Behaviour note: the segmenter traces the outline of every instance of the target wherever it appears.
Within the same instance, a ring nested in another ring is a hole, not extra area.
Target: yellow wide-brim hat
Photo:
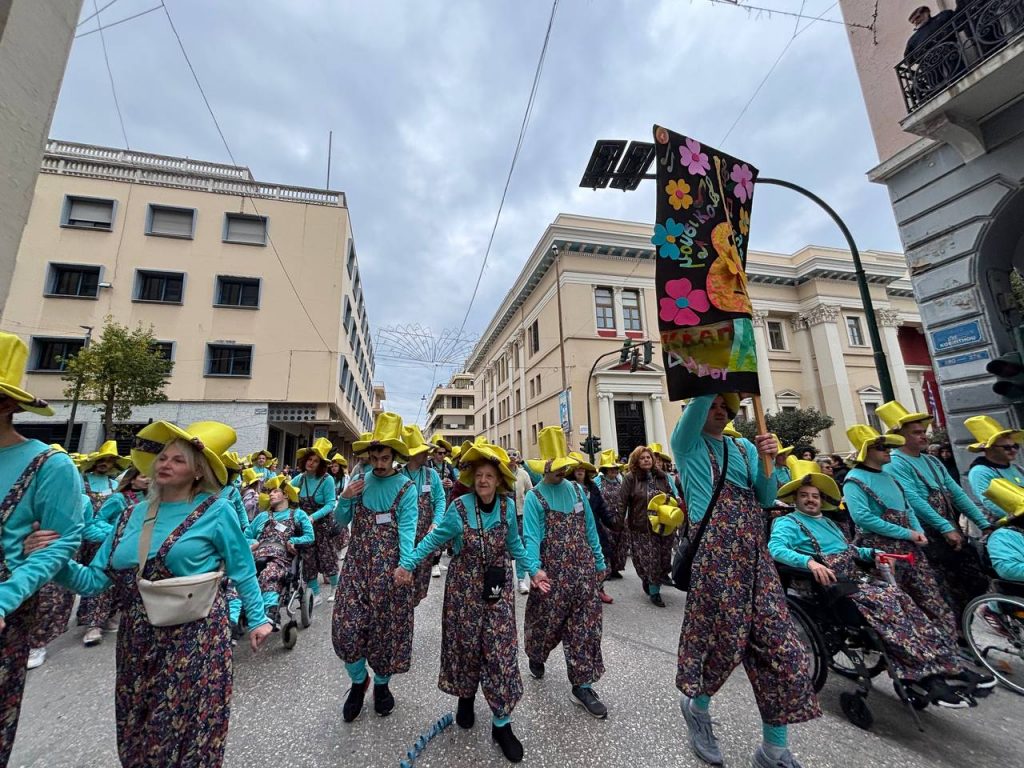
[[[1004,517],[997,521],[996,525],[1003,526],[1024,514],[1024,489],[1005,478],[994,478],[982,495],[990,500],[1005,513]]]
[[[237,452],[227,451],[222,454],[221,459],[229,473],[231,472],[238,473],[242,470],[240,457]]]
[[[920,422],[929,423],[934,419],[929,413],[912,413],[897,401],[893,400],[878,406],[875,411],[880,420],[886,425],[888,432],[895,432],[909,424]]]
[[[280,488],[284,492],[290,503],[294,504],[298,504],[299,500],[299,493],[297,488],[293,486],[288,478],[283,476],[275,476],[264,483],[263,488],[264,492],[268,494],[268,504],[269,502],[269,491]]]
[[[307,456],[312,453],[318,456],[325,464],[329,462],[329,457],[330,453],[333,448],[333,443],[327,438],[321,437],[314,440],[313,445],[299,449],[296,453],[296,465],[301,467],[301,465]]]
[[[875,445],[888,445],[896,447],[905,444],[905,439],[901,436],[893,434],[880,435],[878,431],[869,425],[855,424],[847,429],[847,436],[853,446],[856,453],[853,459],[854,463],[862,463],[866,458],[868,448]]]
[[[786,463],[793,479],[781,486],[777,494],[778,499],[785,501],[794,496],[801,487],[808,484],[812,485],[822,493],[822,510],[833,510],[837,508],[842,496],[839,487],[833,478],[821,472],[819,464],[813,460],[803,460],[790,456]]]
[[[542,429],[538,435],[539,459],[530,459],[526,462],[530,469],[537,473],[542,475],[547,473],[570,469],[575,467],[577,460],[569,456],[565,435],[560,426],[551,425]]]
[[[430,444],[436,447],[441,447],[450,453],[452,452],[453,448],[452,444],[448,441],[440,434],[436,432],[430,439]]]
[[[617,469],[621,469],[621,466],[617,460],[616,451],[613,449],[608,449],[600,452],[599,459],[598,470],[602,470],[614,468]]]
[[[670,536],[681,526],[684,520],[684,513],[676,499],[663,493],[659,493],[650,499],[647,509],[655,514],[647,516],[653,531],[659,535]]]
[[[407,455],[411,458],[420,455],[428,453],[432,450],[432,446],[426,442],[418,425],[402,426],[402,441],[406,448]]]
[[[116,441],[112,440],[106,440],[98,450],[87,455],[80,465],[81,471],[86,472],[92,469],[97,462],[103,459],[111,459],[119,469],[126,469],[132,464],[129,458],[120,456],[117,447]]]
[[[366,448],[358,449],[357,446],[362,445],[368,445],[372,437],[372,432],[365,432],[360,434],[360,439],[353,444],[353,456],[356,458],[363,458],[366,454]]]
[[[654,442],[647,446],[652,453],[667,462],[673,462],[673,457],[666,453],[663,448],[662,444]]]
[[[1005,436],[1010,436],[1013,441],[1019,444],[1024,442],[1024,432],[1017,430],[1008,429],[993,418],[985,415],[980,415],[967,418],[964,422],[964,426],[969,430],[977,442],[968,446],[968,450],[972,452],[981,452],[993,446],[998,439]]]
[[[783,447],[783,444],[777,434],[772,433],[772,437],[774,437],[778,445],[779,449],[777,455],[781,457],[787,457],[791,454],[794,449],[794,446],[789,446]]]
[[[329,460],[333,463],[338,463],[342,467],[348,469],[348,464],[347,459],[339,453],[335,453]]]
[[[17,335],[0,332],[0,396],[9,397],[17,403],[22,410],[44,416],[52,416],[54,412],[47,402],[20,388],[26,370],[28,357],[28,347]]]
[[[597,473],[597,468],[588,460],[587,456],[580,452],[574,451],[570,451],[569,456],[577,461],[577,465],[574,470],[582,467],[586,470],[588,477],[593,478]]]
[[[461,452],[460,463],[461,468],[458,479],[461,484],[469,488],[473,488],[474,482],[475,465],[486,462],[494,465],[498,468],[500,479],[506,491],[511,491],[515,488],[516,476],[510,467],[508,454],[500,447],[487,443],[473,442],[465,451]]]
[[[362,439],[353,443],[353,450],[357,453],[363,453],[372,448],[385,447],[391,448],[399,458],[404,459],[408,457],[408,450],[402,439],[403,422],[400,415],[386,411],[378,414],[375,420],[374,428],[367,439]]]
[[[223,423],[212,421],[195,422],[184,429],[170,422],[160,421],[148,425],[137,433],[131,452],[131,459],[142,474],[152,477],[153,464],[165,446],[175,440],[181,440],[189,443],[202,452],[218,481],[223,485],[227,483],[227,470],[221,458],[222,454],[236,442],[237,436],[234,429]]]
[[[260,481],[262,477],[256,471],[250,468],[245,468],[241,473],[241,482],[243,487],[246,487]]]
[[[723,430],[723,435],[728,437],[737,438],[742,437],[742,434],[738,431],[735,428],[733,421],[728,422]]]
[[[261,454],[265,456],[267,464],[274,460],[273,456],[269,451],[265,450],[260,450],[249,454],[248,459],[251,463],[255,464],[257,457]]]

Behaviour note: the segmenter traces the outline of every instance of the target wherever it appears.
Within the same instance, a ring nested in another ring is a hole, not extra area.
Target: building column
[[[816,368],[821,381],[822,411],[836,421],[830,431],[833,446],[846,444],[846,428],[859,421],[854,408],[844,359],[843,348],[838,325],[839,307],[831,305],[818,305],[801,316],[810,326],[811,341],[817,363]]]
[[[652,431],[654,436],[653,441],[662,444],[664,450],[668,453],[669,449],[668,440],[664,418],[663,397],[662,393],[655,393],[650,395],[650,402],[652,414]]]
[[[811,338],[807,321],[795,314],[790,320],[790,324],[797,354],[800,360],[801,372],[801,408],[813,407],[821,411],[821,403],[819,395],[819,387],[812,350]]]
[[[622,299],[622,287],[613,287],[613,301],[615,324],[616,334],[619,336],[624,336],[625,332],[624,315]]]
[[[914,398],[899,342],[898,331],[903,322],[898,311],[888,308],[880,308],[875,313],[881,336],[896,400],[912,411],[914,410]]]
[[[614,416],[613,397],[612,393],[606,393],[598,392],[599,434],[603,449],[614,449],[617,455],[618,450]]]
[[[768,354],[769,348],[766,320],[767,312],[755,309],[752,315],[752,321],[755,329],[760,329],[755,331],[755,348],[758,372],[758,377],[762,406],[765,412],[778,410],[775,388]]]

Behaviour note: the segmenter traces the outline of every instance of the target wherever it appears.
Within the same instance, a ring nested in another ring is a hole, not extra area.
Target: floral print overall
[[[113,592],[108,590],[99,595],[81,598],[77,614],[77,625],[92,628],[104,628],[108,622],[116,616],[117,611],[113,604]],[[89,565],[103,542],[89,542],[83,541],[77,559],[82,565]],[[134,507],[142,497],[138,492],[128,489],[121,492],[127,503],[128,508]]]
[[[308,581],[314,580],[321,574],[328,578],[338,576],[338,553],[332,512],[313,522],[315,541],[301,551],[303,576]],[[299,507],[312,519],[312,515],[321,507],[314,498],[320,487],[319,483],[310,495],[300,495]],[[300,491],[305,489],[305,477],[303,479]],[[321,477],[320,484],[325,481]]]
[[[644,530],[629,530],[629,545],[634,567],[638,575],[645,584],[657,585],[666,584],[670,582],[671,561],[675,540],[675,536],[661,536],[647,525]],[[656,486],[654,474],[648,471],[646,485],[647,502],[662,491]]]
[[[446,693],[460,697],[472,697],[480,687],[495,718],[508,717],[522,696],[523,684],[518,665],[518,639],[514,599],[514,580],[505,542],[507,533],[506,510],[507,498],[498,497],[500,523],[489,530],[482,530],[482,522],[477,511],[478,528],[469,527],[466,508],[460,498],[454,501],[463,523],[463,541],[460,553],[452,558],[446,580],[442,619],[441,661],[438,688]],[[497,566],[505,569],[505,582],[500,600],[492,602],[483,600],[485,566]]]
[[[547,595],[533,589],[528,596],[525,617],[525,652],[532,662],[543,663],[558,644],[562,642],[570,683],[575,686],[597,682],[604,673],[601,645],[602,633],[602,607],[598,593],[599,585],[594,555],[586,534],[584,511],[565,513],[560,510],[552,510],[538,489],[532,489],[545,514],[545,533],[540,550],[541,566],[551,580],[551,589]],[[583,509],[583,499],[579,487],[574,485],[578,508]]]
[[[257,547],[252,554],[258,566],[261,559],[264,563],[257,576],[260,590],[263,594],[273,593],[279,595],[290,572],[292,559],[287,550],[290,538],[295,537],[300,534],[299,527],[295,521],[294,511],[290,509],[287,522],[276,519],[274,511],[268,510],[269,517],[259,535]],[[278,526],[284,529],[279,531]]]
[[[898,585],[947,637],[954,638],[959,635],[959,621],[943,595],[936,576],[919,546],[908,540],[892,538],[861,530],[853,543],[857,546],[871,548],[884,552],[896,554],[914,554],[916,563],[912,566],[902,561],[892,563],[893,574]],[[862,481],[856,478],[847,477],[847,482],[854,482],[883,512],[880,519],[903,528],[910,529],[909,519],[905,511],[888,508],[875,491]]]
[[[744,666],[763,722],[773,726],[801,723],[822,715],[812,688],[807,655],[791,620],[777,571],[767,549],[765,516],[752,487],[740,487],[726,480],[703,536],[693,564],[692,579],[679,641],[676,685],[686,696],[714,695],[740,663]],[[709,445],[713,484],[717,484],[721,470]]]
[[[417,544],[428,533],[433,522],[433,509],[431,492],[422,490],[423,485],[429,485],[420,481],[418,477],[413,481],[416,482],[418,514],[416,536],[415,540]],[[431,572],[433,564],[433,558],[432,555],[419,564],[414,573],[414,606],[418,606],[421,601],[427,596],[431,578]],[[420,475],[425,473],[416,473]]]
[[[399,564],[399,536],[396,516],[400,500],[412,483],[407,481],[399,490],[389,510],[383,512],[366,508],[362,494],[355,499],[351,540],[336,595],[332,625],[332,639],[335,652],[344,663],[354,663],[364,658],[377,675],[391,675],[410,670],[414,623],[413,588],[396,584],[392,575]]]
[[[119,755],[122,765],[134,768],[216,768],[222,765],[229,722],[232,687],[232,650],[225,596],[220,591],[207,618],[176,626],[158,628],[150,624],[137,585],[137,567],[106,571],[113,584],[115,602],[122,612],[116,650],[115,712]],[[217,499],[212,495],[188,515],[147,562],[143,577],[152,580],[173,577],[166,563],[167,553]],[[113,540],[111,552],[115,551],[134,508],[130,507],[123,514]]]
[[[606,562],[611,572],[619,572],[625,568],[629,550],[629,538],[626,528],[626,516],[624,507],[621,497],[621,479],[612,480],[606,476],[601,483],[600,492],[606,508],[614,519],[610,526],[606,526],[608,549],[604,554]]]
[[[848,596],[869,626],[876,631],[883,641],[890,666],[894,675],[904,681],[918,682],[933,674],[952,675],[959,671],[957,652],[952,639],[931,622],[907,594],[897,587],[880,580],[866,581],[856,562],[857,550],[851,546],[839,553],[824,554],[817,539],[809,529],[795,517],[793,519],[810,541],[815,551],[817,560],[832,570],[839,582],[859,582],[857,591]]]

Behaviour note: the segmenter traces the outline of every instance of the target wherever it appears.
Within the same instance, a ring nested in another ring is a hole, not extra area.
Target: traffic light
[[[635,346],[632,350],[630,365],[630,372],[634,372],[637,371],[640,365],[640,348]]]
[[[1024,402],[1024,361],[1020,352],[1011,352],[994,359],[987,364],[986,370],[997,377],[997,381],[992,386],[993,392],[1013,402]]]
[[[622,349],[620,351],[620,364],[625,364],[629,359],[631,352],[633,343],[631,339],[626,339],[628,340],[624,341]]]
[[[598,454],[601,450],[601,440],[599,436],[594,436],[590,438],[591,442],[591,454]]]
[[[652,362],[653,352],[653,342],[649,340],[644,342],[643,347],[643,362],[646,366]]]

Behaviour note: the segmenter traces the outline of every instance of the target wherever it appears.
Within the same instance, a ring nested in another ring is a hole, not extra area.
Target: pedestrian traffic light
[[[1011,352],[994,359],[987,364],[986,370],[997,377],[997,381],[992,386],[993,392],[1013,402],[1024,402],[1024,361],[1020,352]]]
[[[620,364],[625,364],[629,359],[633,343],[630,339],[625,340],[622,348],[620,351]]]
[[[653,342],[649,340],[644,342],[643,347],[643,363],[646,365],[652,363],[653,351]]]

